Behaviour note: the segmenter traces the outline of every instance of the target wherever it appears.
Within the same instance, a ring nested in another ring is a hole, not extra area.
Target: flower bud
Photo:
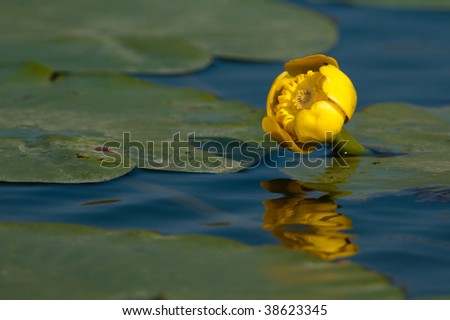
[[[269,92],[267,100],[267,116],[263,118],[262,125],[265,132],[270,134],[276,141],[296,152],[307,153],[313,151],[316,144],[325,142],[339,133],[346,122],[351,119],[356,106],[357,98],[355,89],[351,81],[339,68],[335,59],[324,55],[314,55],[290,61],[285,64],[285,70],[275,80]]]

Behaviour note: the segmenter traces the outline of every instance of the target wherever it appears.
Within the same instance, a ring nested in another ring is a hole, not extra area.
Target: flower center
[[[314,93],[312,89],[308,88],[304,88],[299,90],[294,100],[294,103],[297,109],[310,109],[314,101]]]
[[[276,115],[275,116],[278,122],[286,132],[287,132],[295,139],[294,120],[297,114],[303,110],[309,110],[313,106],[315,102],[322,100],[327,99],[326,95],[323,93],[322,86],[323,76],[318,72],[309,71],[305,74],[300,74],[287,80],[284,85],[278,97],[278,104],[275,111]]]

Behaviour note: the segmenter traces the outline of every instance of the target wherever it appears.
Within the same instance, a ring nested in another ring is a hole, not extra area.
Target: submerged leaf
[[[133,0],[112,3],[108,0],[50,1],[27,1],[27,5],[18,5],[16,0],[2,0],[0,14],[0,63],[11,63],[32,60],[47,64],[59,71],[120,71],[167,74],[193,71],[204,67],[210,63],[213,56],[231,59],[264,60],[285,60],[295,57],[325,51],[333,45],[337,38],[337,30],[332,20],[315,11],[271,0],[229,0],[225,1],[193,0],[189,1],[177,0]]]
[[[422,187],[438,186],[448,188],[450,180],[450,162],[447,158],[450,151],[449,143],[450,135],[450,123],[449,119],[450,107],[427,109],[401,103],[385,103],[371,106],[356,114],[348,127],[358,140],[366,146],[378,151],[374,156],[362,156],[358,158],[346,158],[347,166],[341,163],[336,163],[325,170],[323,166],[316,168],[310,168],[301,164],[295,168],[282,168],[281,170],[301,181],[309,183],[313,189],[321,184],[330,184],[337,187],[336,194],[345,194],[347,198],[363,198],[386,192],[396,192],[406,189]]]
[[[0,82],[0,113],[0,160],[3,164],[0,168],[0,180],[19,182],[62,182],[67,183],[104,181],[125,174],[137,165],[142,168],[175,171],[216,173],[240,170],[252,164],[257,158],[239,158],[240,140],[261,141],[262,133],[259,124],[263,113],[244,104],[219,99],[211,94],[193,89],[175,88],[155,84],[121,75],[59,75],[42,65],[30,64]]]
[[[292,252],[277,248],[263,247],[251,247],[234,242],[206,236],[163,236],[147,231],[116,231],[68,225],[44,224],[24,224],[2,223],[0,227],[0,268],[0,298],[5,299],[235,299],[395,299],[402,298],[401,290],[389,284],[384,277],[348,262],[328,263],[304,253]]]

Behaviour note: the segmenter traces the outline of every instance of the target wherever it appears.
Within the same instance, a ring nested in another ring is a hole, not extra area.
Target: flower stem
[[[341,132],[334,137],[331,143],[333,147],[333,154],[341,156],[357,156],[370,154],[370,151],[363,147],[345,128],[342,128]]]

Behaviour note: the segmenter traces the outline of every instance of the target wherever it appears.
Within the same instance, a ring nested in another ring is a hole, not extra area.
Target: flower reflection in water
[[[268,230],[287,247],[298,250],[303,250],[327,260],[331,260],[351,256],[357,253],[357,245],[351,242],[352,235],[342,232],[353,228],[351,219],[337,212],[338,207],[333,200],[332,193],[328,193],[318,198],[311,197],[320,190],[315,190],[299,181],[287,179],[278,179],[260,183],[264,188],[271,192],[282,193],[285,197],[263,201],[266,211],[263,217],[264,221],[263,227]]]

